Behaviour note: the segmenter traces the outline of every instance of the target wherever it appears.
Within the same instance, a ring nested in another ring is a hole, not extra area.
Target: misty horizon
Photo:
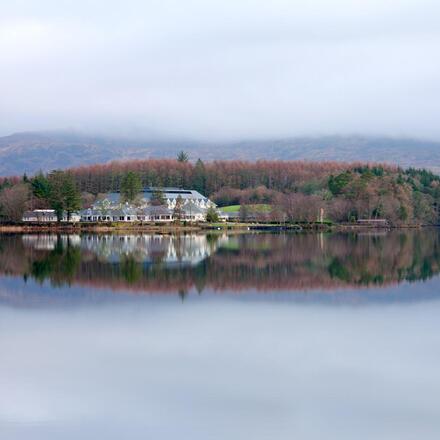
[[[436,119],[439,110],[440,94],[437,84],[440,62],[435,55],[440,41],[440,8],[435,1],[401,0],[398,5],[371,0],[358,4],[345,0],[330,3],[318,0],[306,3],[277,0],[269,5],[264,2],[204,2],[193,0],[182,3],[172,0],[143,2],[134,0],[121,4],[113,0],[102,5],[77,2],[42,0],[36,5],[25,5],[19,1],[0,8],[0,52],[3,60],[0,75],[0,136],[24,131],[71,130],[88,133],[102,133],[108,136],[153,137],[207,141],[219,141],[341,135],[384,136],[440,140],[440,131]]]
[[[440,138],[425,136],[391,135],[376,133],[365,134],[360,132],[350,132],[344,133],[331,132],[319,134],[308,133],[286,136],[251,136],[247,137],[243,136],[235,137],[231,136],[207,138],[200,136],[191,136],[171,135],[166,133],[136,130],[131,131],[127,130],[122,130],[118,131],[94,129],[94,130],[68,128],[48,129],[43,128],[39,130],[31,130],[15,131],[4,134],[0,134],[0,138],[11,138],[15,136],[23,137],[54,136],[83,139],[97,139],[118,142],[131,142],[135,143],[150,142],[166,143],[169,144],[185,142],[189,144],[200,145],[227,145],[254,142],[262,143],[267,142],[277,142],[301,140],[314,141],[318,141],[335,139],[346,140],[354,139],[359,140],[377,140],[395,142],[402,142],[400,141],[435,143],[440,142]]]

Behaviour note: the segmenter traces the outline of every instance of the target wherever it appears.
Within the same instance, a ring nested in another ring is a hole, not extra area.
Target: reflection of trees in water
[[[30,274],[33,278],[42,283],[42,282],[49,278],[54,285],[58,285],[71,284],[74,280],[81,262],[81,253],[79,248],[71,244],[69,240],[64,244],[61,240],[57,240],[54,249],[49,252],[44,258],[33,261],[31,265]]]
[[[130,256],[127,256],[122,259],[121,266],[121,273],[124,279],[128,284],[132,284],[136,282],[141,278],[142,274],[142,269],[141,267],[134,258]]]
[[[22,240],[20,236],[0,236],[0,265],[3,274],[19,274],[32,277],[41,282],[49,278],[53,284],[76,283],[123,290],[128,288],[143,291],[165,291],[180,292],[183,297],[191,288],[201,292],[208,287],[219,291],[248,289],[269,290],[287,290],[382,285],[404,281],[425,280],[440,272],[440,236],[438,230],[426,230],[394,231],[387,234],[247,234],[222,237],[217,235],[205,236],[198,242],[180,237],[169,237],[164,241],[144,236],[141,240],[137,235],[116,244],[125,251],[117,252],[118,258],[114,258],[115,253],[109,248],[111,241],[95,241],[94,245],[84,246],[84,238],[54,237],[43,242],[34,240]],[[184,255],[208,255],[194,264],[182,264]],[[168,249],[168,259],[154,257],[160,249]],[[195,243],[203,243],[203,252],[187,249]],[[147,259],[142,244],[148,244],[151,253]],[[169,245],[174,249],[170,255]],[[89,244],[95,239],[87,239]],[[100,248],[95,254],[92,250]]]

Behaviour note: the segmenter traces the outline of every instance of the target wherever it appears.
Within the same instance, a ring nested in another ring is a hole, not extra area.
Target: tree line
[[[67,171],[56,170],[46,174],[40,173],[29,179],[25,174],[21,180],[13,179],[4,179],[0,184],[0,214],[3,220],[10,221],[21,221],[23,214],[26,210],[41,209],[54,209],[59,221],[65,214],[69,220],[72,213],[81,209],[82,203],[81,194],[71,173]]]
[[[56,171],[46,174],[41,173],[31,178],[12,178],[0,180],[0,205],[3,218],[16,219],[24,208],[50,207],[60,213],[64,211],[69,213],[80,208],[89,206],[98,198],[111,191],[120,191],[124,199],[132,201],[143,187],[173,187],[194,189],[209,197],[220,206],[240,204],[245,215],[253,214],[270,221],[315,221],[321,218],[338,222],[348,222],[363,218],[370,219],[384,218],[395,224],[438,224],[440,197],[440,177],[427,170],[375,164],[327,162],[283,161],[214,161],[206,163],[199,159],[194,163],[188,161],[188,157],[183,151],[176,159],[158,159],[118,161],[90,166],[75,167],[65,171]],[[270,204],[271,210],[252,212],[253,205]],[[155,198],[159,205],[163,198],[159,191]]]

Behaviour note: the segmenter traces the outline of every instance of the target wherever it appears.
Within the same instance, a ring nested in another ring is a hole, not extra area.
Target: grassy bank
[[[75,233],[92,232],[101,233],[105,232],[136,233],[180,233],[201,231],[226,230],[230,231],[234,230],[239,231],[289,231],[312,230],[328,230],[332,227],[328,224],[309,223],[307,224],[279,224],[248,222],[229,222],[186,224],[162,224],[140,223],[130,223],[122,222],[120,223],[95,223],[59,224],[55,223],[49,224],[27,224],[29,223],[6,224],[0,225],[0,233]]]
[[[70,233],[93,232],[150,232],[148,233],[160,232],[167,233],[191,231],[198,231],[202,229],[200,225],[196,224],[189,225],[177,224],[152,224],[119,222],[121,223],[88,223],[66,224],[59,224],[55,223],[49,224],[8,224],[0,225],[0,232],[17,233],[48,232],[46,233]]]
[[[272,206],[268,204],[251,204],[249,205],[245,205],[248,210],[253,212],[266,213],[270,212],[272,210]],[[221,207],[219,207],[219,210],[226,213],[236,213],[240,212],[241,206],[241,205],[236,204],[238,205],[232,205]]]
[[[367,225],[363,225],[344,223],[332,223],[328,222],[322,223],[317,222],[301,223],[281,223],[231,222],[185,224],[181,223],[165,224],[139,223],[116,222],[114,223],[88,223],[66,224],[61,223],[41,224],[18,223],[12,224],[0,224],[0,233],[81,233],[86,232],[103,233],[107,232],[126,233],[179,233],[203,231],[276,231],[347,231],[388,230],[397,227],[393,226],[382,227]],[[425,226],[420,224],[409,224],[405,225],[399,225],[398,228],[419,228]]]

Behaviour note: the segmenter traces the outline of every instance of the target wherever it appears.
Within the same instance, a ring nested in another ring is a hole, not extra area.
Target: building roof
[[[52,215],[56,215],[55,210],[49,209],[37,209],[35,210],[29,210],[24,212],[23,216],[29,216],[27,217],[33,216],[31,217],[39,216]]]
[[[23,218],[28,217],[32,217],[32,218],[37,216],[37,213],[33,211],[25,211],[23,214]]]
[[[191,201],[181,207],[184,213],[190,215],[201,214],[205,214],[206,212],[206,210],[199,208],[199,207]]]
[[[120,209],[115,209],[109,210],[109,214],[107,215],[120,216],[133,216],[137,215],[137,212],[135,208],[129,207],[124,207]]]
[[[100,210],[98,210],[89,208],[87,209],[81,210],[80,213],[81,216],[97,216],[102,215],[102,211]]]
[[[132,207],[124,207],[120,209],[93,209],[89,208],[81,211],[81,215],[84,216],[127,216],[136,215],[137,213],[136,209]]]
[[[177,199],[179,196],[183,199],[195,199],[202,200],[206,202],[210,200],[195,190],[188,190],[184,189],[167,187],[162,188],[150,187],[146,187],[140,194],[141,198],[148,200],[152,198],[154,193],[158,191],[162,192],[164,198],[171,200]],[[115,204],[120,202],[121,196],[119,191],[115,192],[111,192],[106,195],[106,199]]]
[[[139,210],[138,211],[139,214],[148,216],[155,215],[172,215],[172,210],[169,209],[165,206],[149,206]]]
[[[35,218],[48,217],[52,217],[56,216],[56,211],[52,209],[36,209],[32,211],[31,210],[25,211],[22,218]],[[79,214],[76,212],[71,212],[70,217],[75,216]],[[63,217],[67,216],[67,212],[63,210]]]

